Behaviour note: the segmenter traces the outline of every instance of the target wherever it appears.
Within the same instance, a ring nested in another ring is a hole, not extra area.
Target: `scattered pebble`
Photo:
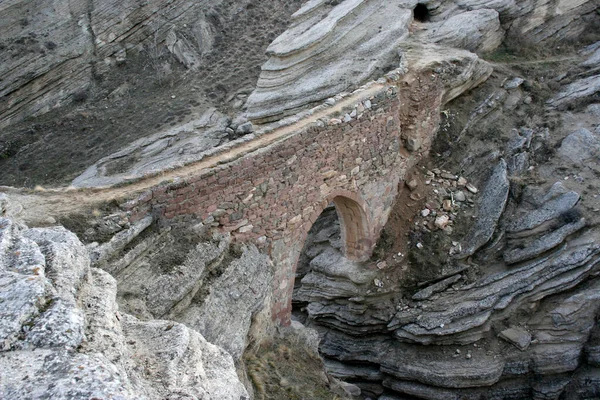
[[[446,215],[441,215],[436,218],[434,223],[437,228],[442,229],[446,228],[450,221],[449,217]]]
[[[478,193],[478,189],[474,186],[473,185],[468,183],[467,185],[466,183],[466,189],[470,192],[474,194]]]
[[[466,201],[466,197],[465,193],[461,191],[456,191],[458,192],[454,192],[453,196],[455,201],[459,202],[463,202]]]
[[[443,201],[443,209],[446,211],[451,211],[453,209],[453,205],[451,200],[448,199]]]

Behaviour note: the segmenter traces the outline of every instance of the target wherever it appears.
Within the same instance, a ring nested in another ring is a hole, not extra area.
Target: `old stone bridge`
[[[275,277],[272,310],[274,319],[283,324],[289,323],[296,264],[309,230],[324,208],[331,203],[335,204],[342,229],[343,250],[348,258],[362,261],[369,259],[407,172],[428,150],[439,123],[440,106],[459,93],[479,83],[490,70],[473,68],[476,57],[471,55],[466,67],[456,72],[456,65],[446,62],[452,72],[445,75],[438,67],[444,64],[436,61],[408,75],[389,74],[387,78],[349,96],[353,106],[317,120],[263,147],[259,147],[229,162],[203,169],[184,179],[152,187],[136,200],[128,202],[125,206],[134,221],[150,214],[164,224],[175,224],[197,219],[232,234],[236,240],[255,243],[270,254],[275,264]]]

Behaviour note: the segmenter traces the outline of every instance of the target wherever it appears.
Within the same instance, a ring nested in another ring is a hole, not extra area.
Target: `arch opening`
[[[431,16],[430,12],[427,6],[423,3],[418,3],[414,9],[413,12],[414,20],[420,22],[429,22],[431,17]]]
[[[314,222],[307,234],[295,268],[295,277],[292,298],[292,312],[293,318],[304,323],[308,317],[306,307],[311,296],[307,296],[307,289],[317,282],[310,281],[315,277],[310,273],[314,270],[320,270],[334,263],[340,265],[357,262],[364,261],[370,258],[372,249],[372,243],[368,218],[364,210],[356,201],[344,196],[337,196],[329,203]],[[302,280],[309,274],[308,281]],[[304,294],[298,295],[301,290]]]
[[[300,296],[298,294],[302,286],[302,280],[311,270],[311,262],[320,255],[328,251],[333,251],[342,252],[342,245],[340,221],[334,203],[330,203],[323,211],[313,224],[308,233],[306,238],[296,266],[295,277],[292,299],[292,315],[295,320],[305,323],[308,316],[306,309],[308,302]]]

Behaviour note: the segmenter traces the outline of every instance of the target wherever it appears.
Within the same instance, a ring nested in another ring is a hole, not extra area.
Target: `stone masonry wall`
[[[296,263],[310,227],[328,204],[334,200],[346,231],[346,255],[363,260],[369,257],[385,224],[401,183],[407,171],[427,150],[437,126],[442,90],[424,90],[424,97],[398,94],[396,86],[388,86],[372,100],[361,116],[348,122],[331,119],[328,124],[314,125],[296,133],[279,142],[246,155],[230,163],[203,172],[198,176],[156,187],[123,207],[131,212],[131,220],[139,219],[151,213],[161,222],[198,219],[230,233],[239,241],[253,241],[270,254],[276,265],[274,288],[273,318],[284,325],[289,322]],[[411,128],[417,119],[422,136],[420,149],[411,153],[403,145],[400,128],[402,122]],[[351,232],[359,226],[367,226],[366,232]],[[426,107],[413,107],[414,98]]]

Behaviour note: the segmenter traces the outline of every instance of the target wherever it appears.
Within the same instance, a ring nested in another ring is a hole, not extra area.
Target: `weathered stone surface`
[[[224,258],[229,246],[230,240],[228,236],[223,237],[215,237],[214,241],[202,242],[191,248],[188,253],[174,254],[173,259],[159,257],[161,248],[170,244],[171,240],[164,240],[161,247],[156,247],[154,251],[135,260],[118,275],[120,304],[128,310],[146,318],[165,318],[170,314],[174,314],[187,308],[209,274]],[[161,293],[160,297],[155,295]]]
[[[200,68],[202,60],[219,38],[219,18],[211,14],[204,2],[194,3],[184,0],[177,0],[169,4],[154,0],[140,5],[134,1],[96,0],[89,2],[78,1],[55,7],[36,0],[19,0],[5,4],[2,9],[5,17],[0,25],[0,39],[5,50],[0,61],[3,83],[0,87],[0,96],[7,95],[0,107],[0,122],[5,125],[69,102],[75,94],[87,89],[92,81],[92,71],[102,72],[126,60],[128,52],[138,51],[138,45],[151,43],[163,45],[191,71]],[[271,45],[270,51],[275,56],[264,68],[264,76],[259,86],[263,88],[281,86],[288,82],[277,71],[299,76],[298,71],[313,65],[320,65],[322,71],[313,78],[303,78],[294,92],[292,107],[298,107],[301,96],[316,92],[307,103],[322,99],[326,90],[333,95],[366,78],[378,68],[384,68],[396,59],[395,47],[407,34],[415,2],[403,0],[372,2],[346,0],[335,5],[325,2],[309,2],[296,13],[294,25]],[[463,1],[458,5],[449,1],[437,2],[432,8],[431,25],[440,25],[440,36],[452,44],[482,50],[492,47],[502,34],[497,20],[512,34],[533,42],[574,38],[583,32],[593,17],[598,4],[593,0],[571,0],[562,2],[557,6],[546,0],[530,0],[517,2],[510,0],[489,0],[485,1]],[[268,104],[268,95],[260,100]],[[36,9],[39,13],[31,14],[30,9]],[[350,76],[351,82],[343,82]]]
[[[231,354],[236,361],[240,359],[246,347],[246,342],[253,316],[264,308],[268,308],[268,297],[273,285],[273,267],[268,257],[260,253],[255,246],[243,247],[241,256],[228,264],[224,263],[220,268],[224,270],[221,276],[211,282],[207,282],[206,287],[207,295],[202,298],[198,298],[183,312],[172,317],[202,334],[210,342],[223,348]]]
[[[445,388],[463,388],[483,386],[489,386],[497,382],[502,374],[504,363],[492,357],[480,357],[476,359],[454,358],[450,356],[436,360],[425,355],[432,352],[422,349],[408,350],[402,347],[398,349],[398,353],[386,359],[382,360],[381,371],[396,378],[419,382]]]
[[[556,96],[548,101],[548,104],[553,107],[560,109],[564,109],[570,105],[575,105],[579,102],[585,101],[600,92],[600,75],[592,75],[594,76],[585,77],[570,84]]]
[[[328,373],[339,379],[347,380],[358,379],[370,381],[378,381],[383,379],[383,375],[379,368],[377,367],[362,365],[349,366],[334,360],[326,359],[325,363]]]
[[[108,242],[91,249],[90,253],[90,257],[95,266],[97,267],[103,264],[110,258],[121,251],[143,231],[151,225],[153,221],[153,219],[150,215],[132,225],[129,229],[119,232],[111,238]]]
[[[551,305],[545,312],[539,314],[528,323],[536,341],[535,345],[532,344],[534,368],[536,372],[546,374],[557,374],[575,370],[578,365],[586,342],[595,324],[594,316],[598,309],[599,286],[598,282],[594,282],[582,288],[575,294],[562,296],[559,303]]]
[[[42,114],[56,107],[70,103],[79,93],[84,93],[92,83],[92,72],[101,73],[126,60],[127,51],[139,51],[142,45],[151,42],[155,52],[161,52],[160,46],[166,42],[168,49],[185,65],[191,69],[197,68],[199,58],[213,47],[215,26],[205,15],[206,8],[203,4],[180,0],[168,4],[158,1],[150,1],[142,4],[131,0],[123,1],[108,0],[78,1],[57,5],[35,0],[20,0],[3,3],[0,10],[5,17],[0,23],[0,42],[4,50],[0,56],[0,74],[3,78],[0,88],[0,97],[5,96],[0,105],[0,126],[5,126],[31,115]]]
[[[534,210],[528,212],[517,218],[514,218],[511,222],[507,224],[506,231],[510,233],[516,233],[536,228],[545,222],[556,218],[570,210],[576,205],[580,197],[578,193],[574,192],[569,192],[548,200],[540,207]]]
[[[443,291],[453,284],[460,280],[463,277],[460,275],[455,275],[438,282],[419,291],[412,296],[412,300],[425,300],[429,298],[434,294]]]
[[[492,236],[496,228],[498,221],[504,210],[508,196],[510,185],[507,175],[507,163],[502,159],[494,168],[491,175],[481,193],[477,220],[469,232],[462,241],[462,252],[457,256],[460,258],[465,258],[474,254],[477,250],[488,242]]]
[[[558,149],[558,155],[566,161],[579,165],[589,162],[598,162],[598,157],[600,157],[600,136],[585,129],[580,129],[568,135],[561,143],[561,145]]]
[[[503,258],[507,264],[512,264],[533,258],[540,255],[545,252],[554,248],[565,241],[568,236],[582,229],[586,225],[586,221],[583,218],[578,221],[566,225],[546,235],[545,235],[521,248],[516,248],[508,251],[503,254]]]
[[[508,90],[516,89],[517,88],[523,84],[524,80],[525,79],[518,77],[516,77],[504,83],[503,87]]]
[[[88,168],[79,176],[73,180],[72,185],[78,187],[84,187],[107,186],[190,163],[202,159],[208,151],[223,143],[227,135],[226,131],[230,118],[212,108],[207,111],[198,119],[138,140],[118,152],[103,158]]]
[[[530,148],[532,139],[534,134],[533,130],[525,128],[518,129],[520,130],[514,129],[512,131],[512,136],[509,142],[507,143],[505,151],[506,155],[512,155],[519,154],[526,151]]]
[[[328,248],[313,259],[310,263],[310,271],[302,279],[300,288],[294,293],[294,299],[298,301],[305,302],[319,301],[326,299],[330,300],[338,298],[348,298],[359,295],[365,292],[376,276],[376,272],[367,270],[359,263],[353,262],[347,259],[338,251],[332,248]]]
[[[529,346],[531,342],[531,336],[528,332],[523,330],[519,328],[509,328],[499,333],[498,337],[507,341],[514,345],[521,350],[526,350]]]
[[[470,52],[465,50],[450,48],[434,44],[419,43],[408,40],[402,43],[401,50],[404,64],[408,71],[415,73],[419,71],[432,70],[443,83],[444,91],[441,104],[445,104],[465,92],[476,87],[487,80],[493,70],[489,64]]]
[[[439,22],[434,22],[423,25],[423,31],[417,33],[414,37],[420,40],[463,49],[475,52],[489,52],[495,50],[500,44],[504,36],[504,31],[500,25],[499,14],[496,10],[490,9],[480,9],[472,11],[466,12],[451,16],[447,19]]]
[[[61,399],[86,398],[170,398],[174,396],[238,400],[249,396],[237,376],[233,360],[225,350],[209,343],[198,333],[181,324],[167,321],[140,321],[128,315],[119,313],[116,303],[116,281],[105,272],[90,268],[90,260],[85,248],[74,235],[63,228],[29,229],[2,218],[0,226],[0,297],[2,304],[0,327],[2,352],[0,359],[0,398]]]
[[[597,67],[600,63],[600,42],[597,42],[591,45],[590,45],[583,49],[582,54],[586,56],[587,58],[581,65],[585,67]]]
[[[350,0],[332,4],[324,2],[308,2],[294,14],[292,26],[272,43],[266,51],[272,57],[264,65],[256,88],[247,101],[248,115],[251,120],[278,119],[307,104],[326,99],[365,82],[377,71],[398,63],[397,47],[408,34],[408,24],[411,18],[411,12],[405,1],[378,1]]]
[[[136,397],[137,393],[133,391],[124,374],[101,354],[81,354],[58,350],[39,349],[34,351],[14,351],[5,353],[0,361],[0,371],[3,377],[0,387],[0,396],[7,398],[22,398],[41,399],[46,398],[61,399],[86,398],[102,398],[107,397],[127,399]]]
[[[414,341],[421,343],[471,343],[481,338],[484,331],[490,329],[487,323],[492,316],[498,317],[503,310],[510,310],[510,306],[529,298],[542,298],[578,283],[596,266],[599,260],[600,248],[596,243],[589,242],[567,244],[562,250],[549,257],[541,258],[510,271],[494,274],[471,285],[467,285],[452,293],[444,293],[437,299],[429,303],[426,310],[415,308],[398,312],[389,325],[400,339]]]

